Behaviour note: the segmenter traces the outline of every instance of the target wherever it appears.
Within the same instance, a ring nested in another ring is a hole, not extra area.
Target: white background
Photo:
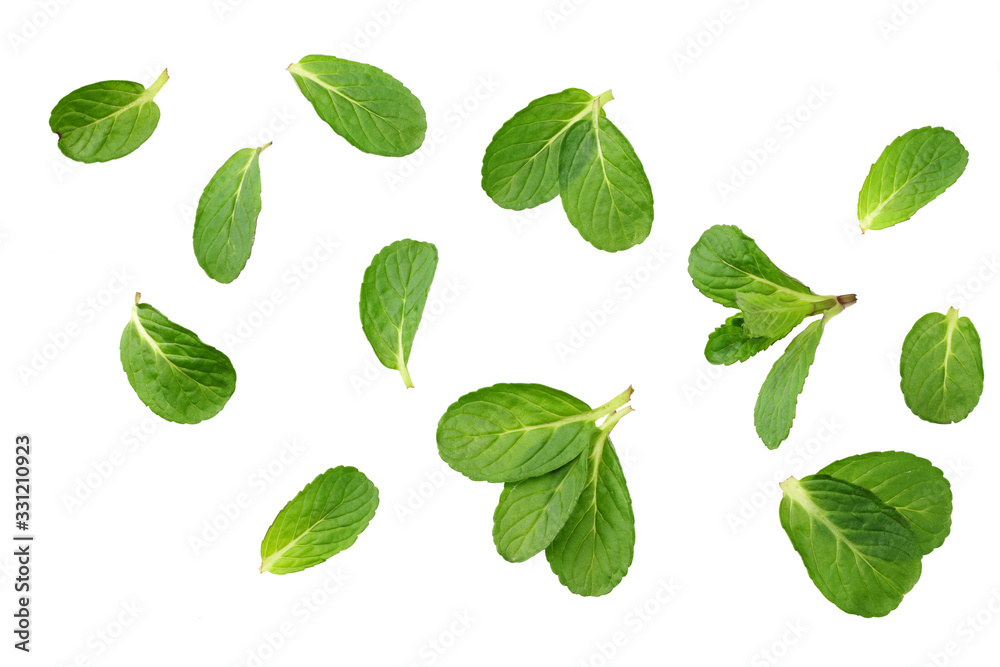
[[[4,470],[11,471],[14,434],[34,436],[34,645],[30,657],[11,649],[11,550],[2,547],[3,664],[206,665],[291,665],[718,664],[875,665],[987,664],[1000,650],[1000,579],[995,503],[997,465],[994,359],[1000,356],[995,199],[998,174],[996,2],[908,2],[903,14],[888,0],[717,2],[471,2],[455,0],[336,2],[176,2],[9,0],[4,3],[1,286],[4,305]],[[546,383],[597,406],[633,384],[635,410],[614,431],[634,502],[638,538],[633,566],[614,593],[595,600],[574,596],[560,585],[542,557],[512,566],[495,554],[490,521],[500,488],[443,472],[433,437],[439,415],[462,393],[501,381]],[[921,581],[891,616],[873,621],[843,614],[819,594],[779,525],[773,479],[810,474],[836,458],[891,447],[924,455],[948,473],[955,493],[954,531],[944,547],[925,558]],[[532,99],[568,87],[615,91],[606,113],[628,135],[644,164],[657,200],[653,232],[643,245],[615,255],[597,251],[578,236],[556,201],[521,215],[497,208],[479,188],[481,154],[499,125]],[[752,416],[757,391],[783,344],[738,367],[714,369],[701,356],[706,336],[727,314],[692,288],[686,272],[686,254],[705,228],[718,223],[737,223],[783,268],[821,293],[858,293],[859,302],[827,328],[790,437],[778,451],[768,451],[755,435]],[[220,416],[194,427],[165,423],[139,402],[119,366],[118,341],[137,289],[146,301],[230,355],[239,375],[236,393]],[[357,152],[319,120],[284,68],[310,52],[372,62],[402,80],[423,101],[431,131],[420,156],[383,158]],[[259,575],[259,543],[277,510],[316,474],[340,464],[359,466],[382,491],[379,513],[354,547],[317,568],[287,576]],[[972,318],[982,336],[988,378],[980,406],[965,422],[945,427],[921,422],[903,405],[896,363],[903,337],[919,316],[951,306]],[[870,164],[895,135],[930,123],[954,130],[972,154],[967,172],[945,195],[894,229],[856,236],[856,199]],[[436,243],[441,261],[409,364],[416,390],[377,365],[359,325],[357,301],[362,272],[380,247],[405,236]],[[166,65],[172,77],[157,98],[163,116],[153,138],[127,158],[95,166],[62,158],[46,120],[57,99],[79,86],[108,78],[151,82]],[[203,275],[191,250],[193,207],[211,175],[235,149],[275,140],[261,159],[263,206],[252,257],[237,282],[222,286]],[[770,138],[778,150],[725,198],[718,187]],[[353,53],[344,48],[389,6],[397,12]],[[215,536],[205,529],[241,496],[246,506]],[[12,485],[5,471],[2,531],[7,545]],[[273,652],[264,638],[284,629],[292,632]],[[274,465],[287,440],[303,451]],[[678,63],[691,40],[703,42],[688,63]]]

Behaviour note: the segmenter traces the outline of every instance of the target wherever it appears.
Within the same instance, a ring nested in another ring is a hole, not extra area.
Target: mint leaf
[[[407,367],[410,352],[437,266],[438,256],[436,247],[430,243],[404,239],[386,246],[374,258],[365,272],[360,293],[360,313],[363,331],[380,361],[385,367],[398,370],[408,388],[413,387]]]
[[[807,301],[824,301],[830,298],[816,295],[802,283],[783,272],[761,251],[755,242],[737,227],[730,225],[715,225],[704,232],[690,253],[688,271],[696,288],[713,301],[731,308],[739,308],[736,298],[736,292],[748,293],[752,292],[767,295],[781,293],[786,296]]]
[[[236,381],[236,372],[227,356],[215,348],[204,343],[192,332],[172,322],[150,305],[139,303],[140,296],[137,292],[129,322],[124,329],[120,343],[120,359],[129,382],[142,402],[163,419],[179,423],[195,424],[214,416],[221,411],[234,392]]]
[[[612,252],[628,249],[644,241],[650,233],[654,214],[652,190],[641,163],[630,143],[611,121],[598,113],[599,107],[594,104],[588,118],[573,125],[563,138],[559,160],[559,184],[561,201],[568,218],[586,240],[599,249]]]
[[[261,572],[280,574],[294,573],[319,564],[353,545],[372,519],[379,503],[378,490],[366,476],[353,467],[337,466],[318,476],[285,505],[269,528],[261,544]]]
[[[571,126],[591,113],[591,106],[600,99],[580,89],[571,88],[561,92],[535,99],[506,122],[495,134],[484,155],[482,169],[482,188],[493,201],[503,208],[518,210],[535,207],[553,199],[559,192],[559,160],[562,137]]]
[[[419,100],[400,82],[377,67],[325,55],[310,55],[287,67],[303,95],[311,102],[318,115],[338,134],[361,151],[377,155],[398,157],[411,154],[422,145],[427,127],[426,114]]]
[[[454,469],[473,480],[496,482],[515,482],[550,472],[572,461],[587,449],[597,431],[595,422],[628,403],[632,388],[597,409],[564,392],[540,384],[496,384],[467,394],[450,406],[439,421],[436,436],[440,457]]]
[[[820,470],[818,474],[831,476],[867,489],[888,505],[894,508],[906,519],[920,546],[922,554],[926,555],[943,544],[951,529],[952,495],[950,484],[941,471],[926,460],[906,452],[888,451],[852,456],[832,463]]]
[[[611,415],[596,436],[587,461],[587,483],[572,513],[554,540],[546,549],[546,556],[551,568],[562,584],[578,595],[597,596],[607,594],[617,586],[626,574],[633,560],[635,540],[635,522],[630,496],[619,460],[608,436],[611,430],[620,418],[632,410],[628,406]]]
[[[200,197],[195,220],[193,239],[195,254],[199,264],[209,277],[221,283],[230,283],[238,277],[250,257],[255,234],[256,224],[261,208],[261,186],[259,166],[259,154],[271,144],[269,143],[257,148],[246,148],[238,151],[224,163],[211,179]]]
[[[859,194],[858,217],[862,231],[883,229],[907,220],[922,207],[937,197],[958,180],[968,164],[968,153],[953,133],[941,127],[925,127],[907,132],[890,143],[872,166]]]
[[[885,616],[896,608],[916,583],[921,573],[921,549],[905,518],[870,491],[852,483],[824,475],[815,475],[798,480],[792,477],[781,484],[784,494],[780,507],[781,524],[803,562],[811,579],[823,595],[845,612],[865,617]]]
[[[123,157],[134,151],[146,141],[157,127],[160,111],[153,99],[169,78],[165,69],[148,90],[138,83],[127,81],[107,81],[91,84],[75,90],[61,99],[52,110],[49,121],[50,129],[59,136],[58,145],[61,152],[71,159],[86,163],[103,162]]]
[[[775,449],[788,437],[795,417],[797,400],[802,390],[825,326],[825,319],[815,321],[795,337],[784,353],[776,362],[767,376],[758,396],[754,414],[755,427],[760,438],[769,449]]]
[[[517,482],[506,483],[494,515],[493,539],[499,554],[510,562],[522,562],[542,551],[550,544],[566,523],[588,481],[588,453],[586,452],[575,459],[551,472]]]
[[[915,415],[926,421],[943,424],[961,421],[967,417],[977,405],[983,390],[984,373],[980,338],[972,322],[966,317],[960,317],[956,309],[950,308],[947,314],[931,313],[920,318],[905,337],[900,361],[901,387],[907,405]]]
[[[705,357],[710,363],[718,365],[730,365],[737,362],[743,362],[774,344],[779,339],[753,337],[748,334],[744,325],[743,314],[739,313],[728,318],[725,323],[711,333],[705,349]]]
[[[736,292],[737,304],[741,311],[747,333],[750,337],[759,338],[781,339],[793,330],[808,316],[816,313],[819,303],[800,299],[783,291],[768,295],[751,292]]]

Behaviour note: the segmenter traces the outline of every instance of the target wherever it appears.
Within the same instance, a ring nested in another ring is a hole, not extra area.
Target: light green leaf
[[[499,554],[510,562],[522,562],[542,551],[550,544],[565,524],[574,508],[588,480],[588,452],[584,452],[574,460],[548,473],[513,483],[506,483],[494,515],[493,537]]]
[[[238,277],[249,259],[254,241],[257,218],[261,209],[261,186],[259,166],[259,154],[271,144],[269,143],[257,148],[246,148],[238,151],[216,172],[204,190],[199,201],[193,233],[194,251],[199,264],[209,277],[221,283],[230,283]]]
[[[123,157],[134,151],[150,137],[157,126],[161,114],[153,99],[169,78],[165,69],[156,81],[147,89],[138,83],[127,81],[105,81],[84,86],[63,97],[52,110],[49,122],[51,130],[59,135],[58,146],[62,153],[73,160],[86,163],[103,162]]]
[[[805,301],[821,301],[830,298],[816,295],[802,283],[781,271],[759,248],[756,243],[737,227],[730,225],[715,225],[704,232],[690,253],[688,270],[694,284],[704,295],[723,306],[739,308],[736,298],[736,292],[746,293],[753,292],[765,295],[780,293]]]
[[[615,422],[632,408],[626,407],[610,417],[608,422],[595,437],[595,442],[588,457],[588,481],[571,515],[552,543],[546,549],[546,556],[551,568],[562,584],[578,595],[587,596],[598,596],[610,593],[625,576],[633,560],[635,540],[635,522],[630,496],[619,460],[608,435]]]
[[[485,151],[482,168],[482,188],[500,207],[517,210],[535,207],[554,198],[559,192],[559,159],[562,137],[571,126],[591,113],[592,106],[601,104],[601,96],[596,97],[580,89],[571,88],[561,92],[536,99],[519,111],[500,128]]]
[[[365,272],[360,295],[360,313],[363,331],[383,366],[399,371],[407,388],[413,387],[406,364],[437,266],[438,256],[436,247],[430,243],[405,239],[392,243],[381,250],[374,258]]]
[[[788,437],[795,417],[797,400],[803,389],[825,326],[825,320],[816,320],[794,338],[780,358],[774,364],[760,390],[755,409],[755,425],[757,433],[769,449],[775,449]]]
[[[943,544],[951,529],[952,495],[950,484],[941,471],[926,460],[906,452],[886,451],[853,456],[831,463],[818,472],[868,489],[886,504],[896,509],[907,521],[920,546],[922,554],[926,555]]]
[[[947,314],[931,313],[920,318],[905,338],[900,361],[901,387],[907,405],[915,415],[926,421],[943,424],[961,421],[967,417],[977,405],[983,390],[984,373],[980,338],[972,322],[966,317],[960,317],[956,309],[950,308]]]
[[[608,118],[600,115],[595,104],[589,117],[573,125],[563,137],[559,160],[560,198],[569,220],[585,239],[599,249],[611,252],[623,251],[644,241],[650,233],[654,215],[652,190],[641,163],[630,143]]]
[[[214,416],[221,411],[234,392],[236,381],[236,372],[227,356],[215,348],[204,343],[192,332],[174,323],[153,307],[139,302],[140,295],[136,294],[135,304],[120,341],[120,358],[129,382],[138,396],[154,413],[167,420],[179,423],[194,424]]]
[[[399,157],[411,154],[422,145],[427,127],[426,114],[419,100],[400,82],[377,67],[325,55],[309,55],[287,68],[303,94],[312,104],[317,113],[334,131],[363,152],[379,155]]]
[[[968,164],[968,153],[953,133],[941,127],[925,127],[907,132],[888,145],[871,168],[859,194],[858,217],[862,231],[883,229],[907,220],[922,207],[937,197],[958,180]]]
[[[279,574],[294,573],[319,564],[353,545],[372,519],[379,503],[378,490],[366,476],[353,467],[337,466],[318,476],[304,488],[279,512],[262,541],[260,572]]]
[[[865,617],[881,617],[894,610],[919,579],[921,572],[921,549],[906,520],[894,509],[883,502],[870,491],[854,484],[824,475],[817,475],[798,480],[790,478],[781,484],[784,493],[779,512],[782,526],[802,559],[810,577],[823,595],[845,612]]]
[[[632,392],[631,387],[616,398],[597,409],[564,392],[541,385],[513,383],[495,385],[466,394],[450,406],[439,421],[436,436],[440,457],[457,471],[474,480],[494,482],[515,482],[550,472],[577,458],[589,446],[596,431],[595,422],[626,404]]]
[[[710,363],[728,365],[738,362],[743,362],[774,344],[778,339],[752,337],[748,334],[744,325],[742,313],[727,318],[726,322],[710,334],[705,350],[705,357]]]
[[[742,313],[745,326],[749,337],[762,337],[774,339],[781,339],[789,333],[807,317],[821,310],[823,304],[813,301],[806,301],[784,292],[778,292],[768,295],[751,292],[736,292],[736,302]],[[829,300],[835,303],[835,299]]]

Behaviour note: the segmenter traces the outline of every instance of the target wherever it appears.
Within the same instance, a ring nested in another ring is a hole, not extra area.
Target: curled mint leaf
[[[172,322],[152,306],[139,302],[140,296],[137,292],[130,319],[123,332],[120,343],[120,359],[129,382],[142,402],[160,417],[178,423],[195,424],[219,414],[234,392],[236,383],[236,372],[227,356],[215,348],[204,343],[192,332]]]
[[[927,460],[906,452],[886,451],[852,456],[832,463],[820,470],[818,474],[826,475],[852,483],[869,490],[885,503],[896,509],[907,521],[921,548],[922,554],[926,555],[943,544],[951,529],[952,497],[951,486],[941,470],[934,466]]]
[[[436,436],[440,456],[452,468],[473,480],[495,482],[516,482],[553,471],[580,456],[589,446],[597,430],[595,423],[628,403],[632,391],[631,387],[601,407],[592,410],[587,404],[564,392],[537,384],[499,384],[464,395],[449,407],[439,422]]]
[[[968,153],[953,133],[941,127],[925,127],[907,132],[890,143],[871,167],[859,194],[858,219],[862,231],[883,229],[910,219],[917,211],[941,194],[959,179],[968,164]]]
[[[652,190],[641,163],[629,141],[608,118],[598,113],[600,107],[595,103],[587,117],[571,127],[562,140],[559,162],[559,183],[561,200],[568,219],[586,240],[599,249],[611,252],[625,250],[641,243],[650,233],[654,215]],[[610,91],[604,95],[611,100]]]
[[[326,55],[310,55],[289,66],[288,70],[306,99],[310,101],[319,116],[338,134],[361,151],[377,155],[399,157],[411,154],[422,145],[427,129],[426,114],[419,100],[400,82],[377,67]]]
[[[386,246],[374,258],[365,272],[360,293],[360,313],[363,331],[383,366],[399,371],[407,388],[413,387],[407,366],[410,352],[437,266],[438,256],[436,247],[430,243],[405,239]]]
[[[279,512],[261,543],[261,573],[287,574],[297,572],[319,564],[353,545],[357,538],[367,527],[375,513],[379,502],[378,490],[364,474],[352,467],[337,466],[318,476],[304,488]]]
[[[966,418],[977,405],[983,390],[984,372],[980,339],[977,331],[969,318],[960,316],[956,309],[950,308],[947,314],[931,313],[920,318],[905,338],[900,360],[901,388],[907,405],[915,415],[926,421],[942,424],[957,422]]]
[[[107,81],[91,84],[75,90],[61,99],[52,110],[49,121],[50,129],[59,136],[58,145],[61,152],[71,159],[86,163],[103,162],[123,157],[134,151],[150,137],[157,126],[161,113],[153,99],[169,78],[166,69],[148,89],[137,83],[129,81]]]
[[[780,484],[784,494],[779,511],[782,526],[802,560],[810,577],[823,595],[845,612],[865,617],[882,617],[894,610],[919,579],[921,572],[921,548],[907,521],[898,511],[881,500],[869,490],[846,481],[825,475],[815,475],[798,480],[793,477]]]
[[[588,451],[577,458],[550,472],[517,482],[506,483],[494,515],[493,539],[499,554],[510,562],[522,562],[542,551],[550,544],[566,523],[588,481]]]
[[[551,568],[562,584],[578,595],[587,596],[605,595],[614,589],[625,576],[633,560],[635,540],[635,522],[631,500],[622,468],[609,436],[617,421],[632,410],[627,405],[610,416],[595,437],[587,459],[587,483],[565,525],[545,551]]]
[[[199,264],[209,277],[221,283],[230,283],[238,277],[249,259],[254,241],[257,219],[261,210],[261,186],[259,166],[259,156],[271,143],[255,148],[244,148],[232,155],[214,175],[202,193],[197,209],[193,238],[195,254]]]
[[[743,362],[774,344],[779,339],[773,338],[754,337],[749,335],[745,326],[742,312],[727,318],[726,322],[711,333],[705,349],[705,357],[710,363],[718,365],[730,365],[737,362]]]
[[[822,312],[827,304],[832,305],[835,300],[831,298],[827,303],[803,300],[783,292],[775,292],[772,296],[751,292],[737,292],[735,296],[743,317],[744,325],[750,337],[780,339],[787,335],[807,317],[818,312]]]
[[[482,188],[493,201],[503,208],[518,210],[534,207],[554,199],[559,191],[559,159],[562,138],[571,126],[591,113],[591,106],[600,99],[580,89],[572,88],[534,100],[508,120],[495,134],[484,155],[482,169]]]

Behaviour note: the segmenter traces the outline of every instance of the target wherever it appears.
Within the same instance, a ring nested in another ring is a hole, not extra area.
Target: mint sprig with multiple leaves
[[[165,69],[148,89],[136,82],[115,80],[96,83],[78,88],[61,99],[52,110],[49,121],[50,129],[59,136],[58,149],[70,159],[86,163],[103,162],[123,157],[134,151],[150,137],[157,126],[161,111],[153,99],[169,78]]]
[[[137,292],[130,319],[123,332],[120,343],[120,359],[129,382],[142,402],[161,418],[178,423],[195,424],[219,414],[234,392],[236,383],[236,372],[229,358],[219,350],[202,342],[193,332],[169,320],[155,308],[145,303],[139,303],[140,296]]]
[[[908,453],[890,451],[869,453],[840,460],[801,480],[791,477],[781,484],[784,494],[779,510],[781,523],[793,546],[800,555],[810,577],[823,595],[845,612],[866,617],[885,616],[897,607],[921,576],[922,557],[943,544],[951,528],[952,495],[949,483],[941,471],[925,460]]]
[[[710,363],[727,365],[745,361],[785,337],[809,316],[822,315],[794,338],[784,353],[773,366],[760,391],[755,408],[754,419],[758,435],[769,449],[777,448],[789,435],[796,412],[796,406],[827,322],[857,301],[854,295],[830,296],[818,295],[802,283],[779,269],[760,249],[755,242],[734,225],[715,225],[703,234],[690,253],[688,270],[694,284],[705,296],[722,305],[740,311],[726,318],[725,323],[709,335],[705,356]]]
[[[482,188],[501,207],[518,210],[534,207],[549,201],[559,194],[568,218],[584,239],[601,250],[615,252],[638,245],[649,236],[654,215],[652,190],[641,163],[629,141],[605,115],[603,106],[613,98],[610,90],[596,97],[580,89],[573,88],[536,99],[506,122],[494,136],[484,155],[482,169]]]
[[[871,167],[859,194],[858,219],[862,231],[883,229],[910,219],[917,211],[941,194],[958,180],[968,164],[968,153],[953,133],[941,127],[925,127],[907,132],[890,143]]]
[[[422,145],[427,129],[426,114],[418,98],[400,82],[377,67],[326,55],[308,55],[287,68],[302,93],[313,106],[319,116],[338,134],[361,151],[375,155],[400,157],[411,154]]]
[[[966,418],[978,404],[984,385],[984,371],[980,337],[970,318],[959,316],[959,310],[950,307],[946,314],[929,313],[917,321],[904,340],[900,362],[901,388],[907,405],[914,414],[926,421],[941,424],[957,422]]]
[[[213,176],[200,197],[195,220],[193,236],[194,251],[199,264],[209,277],[221,283],[230,283],[238,277],[249,259],[254,241],[257,219],[261,210],[261,185],[259,165],[259,156],[271,143],[255,148],[244,148],[233,154]]]
[[[493,539],[500,556],[511,562],[522,562],[544,550],[551,568],[562,584],[578,595],[597,596],[610,592],[622,580],[632,562],[635,540],[634,517],[624,474],[609,436],[617,421],[633,410],[629,404],[632,388],[596,409],[567,393],[538,384],[499,384],[464,395],[449,407],[437,426],[438,453],[452,468],[473,480],[505,483],[494,517]]]
[[[435,273],[438,261],[437,248],[430,243],[404,239],[386,246],[374,258],[364,274],[359,301],[362,328],[380,362],[388,368],[398,370],[407,388],[413,387],[407,366],[412,345]]]
[[[352,467],[337,466],[318,476],[304,488],[279,512],[261,543],[261,573],[287,574],[297,572],[319,564],[353,545],[357,538],[367,527],[375,513],[379,502],[378,490],[364,474]]]

